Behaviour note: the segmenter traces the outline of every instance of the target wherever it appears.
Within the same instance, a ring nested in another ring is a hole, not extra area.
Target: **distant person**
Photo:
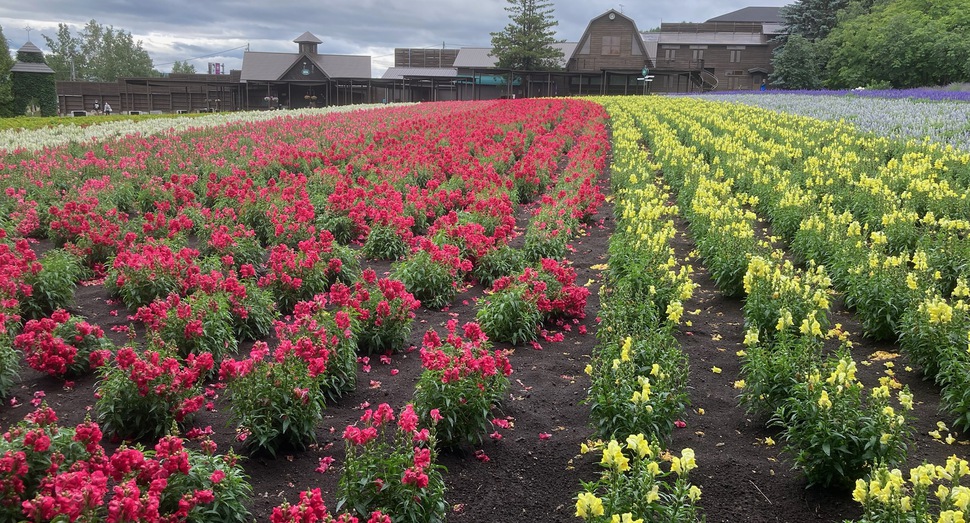
[[[106,102],[104,105],[104,114],[106,115],[110,115],[112,111],[110,104]]]
[[[99,101],[96,100],[93,105],[94,111],[96,114],[100,112],[101,107]]]
[[[764,80],[762,80],[762,82],[760,86],[760,91],[762,91],[763,92],[767,90],[766,81]]]

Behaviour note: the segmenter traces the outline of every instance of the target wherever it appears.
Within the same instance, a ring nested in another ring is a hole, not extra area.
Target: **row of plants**
[[[744,194],[736,195],[730,179],[714,160],[709,169],[702,155],[682,142],[666,119],[677,119],[662,109],[641,117],[645,123],[641,128],[665,169],[667,164],[690,167],[669,172],[683,207],[702,257],[723,294],[744,297],[748,347],[744,356],[742,399],[751,410],[771,416],[771,424],[780,427],[796,466],[803,471],[810,485],[847,485],[866,474],[875,463],[898,463],[906,459],[906,445],[911,429],[888,403],[889,389],[885,384],[865,395],[863,385],[855,379],[849,345],[830,359],[823,359],[822,347],[823,329],[828,323],[828,281],[823,270],[812,267],[804,273],[781,261],[785,254],[777,251],[768,257],[769,244],[754,233],[757,216],[747,208],[756,202]],[[678,121],[694,135],[705,132],[703,126]],[[911,408],[913,402],[907,392],[901,392],[901,401]],[[707,138],[716,146],[721,144],[707,129]]]
[[[804,469],[811,483],[844,484],[858,480],[855,498],[866,506],[866,521],[886,521],[910,511],[909,498],[894,508],[867,502],[860,485],[874,481],[879,494],[878,476],[904,459],[911,434],[904,413],[912,407],[912,397],[905,389],[898,392],[899,411],[888,403],[892,389],[900,387],[894,379],[885,376],[865,399],[844,335],[836,329],[827,333],[843,339],[842,348],[823,362],[821,355],[826,320],[828,279],[820,264],[834,272],[833,280],[846,290],[847,298],[866,323],[865,301],[852,296],[917,291],[919,281],[942,281],[941,267],[931,267],[924,252],[891,256],[889,235],[905,246],[903,237],[887,230],[862,233],[870,226],[852,222],[852,215],[844,212],[839,230],[813,242],[799,241],[820,215],[833,216],[832,203],[852,201],[854,187],[867,194],[889,195],[880,180],[894,180],[910,190],[897,198],[890,214],[869,214],[867,218],[890,230],[901,209],[919,202],[933,219],[933,212],[946,217],[946,209],[961,215],[961,203],[945,190],[946,182],[921,183],[920,176],[927,174],[926,156],[941,155],[928,169],[943,172],[953,167],[950,183],[961,183],[959,167],[966,162],[930,147],[928,153],[907,152],[899,162],[892,159],[892,143],[885,142],[885,166],[875,157],[864,161],[879,170],[881,178],[862,176],[854,182],[843,164],[857,161],[860,150],[843,156],[824,144],[838,139],[829,127],[815,135],[821,125],[806,120],[802,133],[772,150],[777,130],[771,125],[725,125],[728,108],[715,106],[693,107],[677,102],[652,106],[650,115],[660,115],[673,130],[670,141],[724,169],[728,182],[753,192],[747,203],[765,212],[792,243],[797,254],[811,264],[805,271],[795,269],[778,254],[771,259],[755,255],[747,260],[745,317],[747,329],[741,399],[754,410],[773,415],[772,422],[780,426],[798,465]],[[943,519],[963,516],[960,489],[953,497],[947,487],[938,492],[940,504],[930,510],[925,503],[915,513],[937,513]],[[881,286],[877,274],[882,267],[905,275]],[[829,175],[814,154],[821,144],[822,156],[832,154]],[[929,186],[934,187],[932,198],[918,198],[916,190]],[[833,171],[844,185],[836,193],[830,192]],[[873,199],[868,195],[856,209],[872,212]],[[800,178],[801,159],[814,176]],[[857,252],[855,267],[838,266],[853,259],[848,249]],[[798,248],[800,243],[820,249],[812,254]],[[676,158],[669,165],[678,168],[690,162]],[[845,275],[861,275],[850,288]],[[905,167],[910,161],[924,169]],[[878,331],[868,327],[867,334],[878,335]],[[786,234],[786,225],[799,224]],[[967,340],[958,342],[962,353]],[[955,291],[963,282],[958,275]],[[934,314],[941,312],[937,299]],[[774,313],[770,304],[781,305]],[[805,213],[792,215],[793,208]],[[834,244],[843,248],[827,250]],[[796,140],[803,148],[792,147]]]
[[[970,227],[970,209],[966,196],[970,156],[933,144],[900,143],[885,139],[851,133],[840,125],[789,116],[778,117],[805,131],[796,135],[787,130],[787,123],[732,129],[717,118],[704,123],[745,145],[716,151],[717,160],[734,172],[735,183],[756,195],[759,210],[772,220],[773,229],[788,240],[797,257],[825,265],[835,284],[859,317],[868,337],[900,339],[900,348],[923,367],[924,373],[943,387],[942,401],[957,427],[969,428],[970,403],[964,392],[968,367],[964,348],[967,331],[957,323],[951,340],[937,350],[923,354],[914,338],[929,328],[929,315],[920,306],[945,300],[957,303],[961,298],[960,281],[967,281],[968,253],[965,237]],[[753,116],[755,109],[741,108],[736,113]],[[706,116],[715,108],[705,108]]]
[[[597,332],[598,341],[586,370],[592,380],[587,398],[596,441],[582,446],[582,453],[597,452],[603,471],[598,479],[583,483],[576,504],[576,516],[593,522],[703,521],[699,507],[700,489],[690,483],[689,472],[697,467],[693,450],[686,448],[677,457],[665,450],[677,421],[682,417],[688,404],[687,381],[689,363],[672,333],[683,312],[682,301],[691,297],[694,287],[689,266],[678,266],[669,242],[675,234],[672,218],[678,210],[668,205],[669,196],[655,176],[626,102],[618,99],[603,101],[611,116],[613,140],[612,182],[617,226],[609,245],[609,262],[601,295],[600,326]]]

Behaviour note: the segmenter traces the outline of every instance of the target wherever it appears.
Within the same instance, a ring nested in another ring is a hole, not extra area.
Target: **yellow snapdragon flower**
[[[601,516],[605,513],[602,500],[590,492],[583,492],[578,497],[576,505],[576,517],[580,517],[586,519],[593,517]]]
[[[817,402],[819,406],[823,408],[828,409],[832,407],[832,403],[829,398],[827,391],[823,390]]]

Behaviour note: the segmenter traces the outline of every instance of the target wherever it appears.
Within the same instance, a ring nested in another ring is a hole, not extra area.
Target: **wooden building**
[[[320,39],[307,31],[292,41],[298,46],[293,53],[244,52],[242,69],[223,75],[171,75],[161,78],[126,78],[113,83],[57,82],[59,109],[62,114],[92,109],[94,102],[111,104],[115,112],[181,112],[276,109],[367,103],[466,100],[541,96],[622,95],[758,89],[770,74],[774,38],[784,30],[778,7],[748,7],[699,23],[662,23],[659,31],[641,32],[634,20],[613,8],[592,19],[578,41],[553,44],[564,53],[558,72],[499,69],[490,48],[432,49],[396,48],[394,65],[380,78],[371,78],[371,57],[318,53]]]
[[[320,54],[317,49],[322,40],[306,31],[292,42],[299,44],[297,53],[245,52],[240,77],[242,85],[242,105],[243,109],[317,107],[372,102],[371,56]]]

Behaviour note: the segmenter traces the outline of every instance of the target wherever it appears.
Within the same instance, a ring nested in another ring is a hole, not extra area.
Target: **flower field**
[[[846,93],[842,96],[822,96],[810,94],[786,94],[774,95],[742,94],[706,95],[697,97],[714,101],[735,102],[780,112],[800,115],[818,119],[836,121],[843,120],[853,125],[857,130],[901,139],[922,142],[926,139],[970,152],[970,127],[968,121],[970,106],[966,101],[967,93],[950,93],[939,91],[928,93],[914,93],[903,99],[884,98],[890,94],[884,91]],[[891,91],[897,95],[907,91]]]
[[[349,110],[131,123],[10,134],[0,172],[6,190],[0,215],[0,462],[0,520],[139,521],[630,521],[962,521],[970,498],[964,433],[970,428],[970,299],[968,263],[970,156],[945,147],[862,134],[849,125],[684,97],[442,103]]]

